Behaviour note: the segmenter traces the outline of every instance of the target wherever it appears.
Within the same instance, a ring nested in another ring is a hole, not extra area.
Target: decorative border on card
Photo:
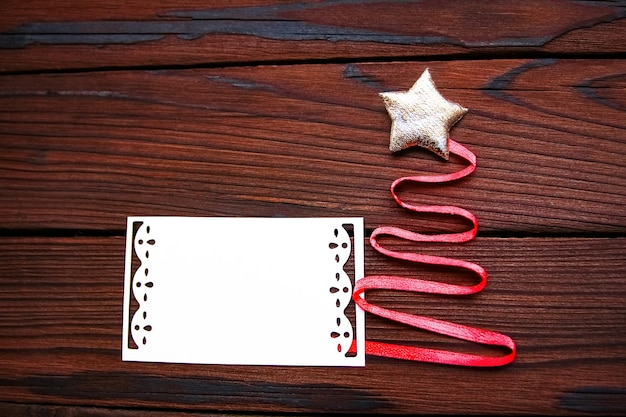
[[[133,245],[134,252],[140,263],[133,276],[131,287],[133,296],[136,301],[139,305],[137,309],[134,313],[130,325],[130,330],[132,338],[138,348],[147,345],[152,327],[148,315],[149,299],[150,291],[155,285],[149,274],[150,249],[156,245],[156,240],[150,237],[151,228],[149,224],[143,223],[139,228],[134,236]]]
[[[331,298],[338,310],[336,320],[333,324],[333,329],[330,333],[330,337],[336,340],[338,353],[342,353],[347,356],[352,344],[354,338],[353,331],[353,326],[345,311],[352,300],[352,282],[344,267],[352,255],[352,247],[349,234],[344,227],[336,227],[333,232],[334,236],[329,245],[332,254],[337,265],[330,289]]]

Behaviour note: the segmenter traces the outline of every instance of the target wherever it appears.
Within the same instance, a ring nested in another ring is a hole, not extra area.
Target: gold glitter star
[[[389,150],[395,152],[416,145],[426,148],[448,160],[449,156],[448,138],[449,130],[456,123],[469,111],[458,104],[445,99],[437,90],[427,68],[408,92],[388,92],[380,93],[392,121]]]

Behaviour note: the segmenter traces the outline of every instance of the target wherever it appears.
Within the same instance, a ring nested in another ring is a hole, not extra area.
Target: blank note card
[[[364,366],[364,313],[351,300],[353,284],[363,276],[363,218],[220,218],[180,217],[129,217],[128,221],[124,289],[123,332],[122,359],[126,361],[259,365],[285,365]]]

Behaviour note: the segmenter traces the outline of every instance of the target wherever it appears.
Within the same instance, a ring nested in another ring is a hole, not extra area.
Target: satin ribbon
[[[502,356],[487,356],[371,341],[365,341],[366,354],[400,359],[456,365],[483,367],[501,366],[510,363],[516,355],[516,345],[512,339],[500,333],[387,309],[367,302],[363,296],[365,291],[381,289],[451,295],[466,295],[478,293],[484,288],[487,282],[487,272],[480,266],[472,262],[444,257],[389,250],[381,246],[378,241],[379,236],[391,236],[414,242],[433,242],[460,243],[472,240],[476,235],[478,228],[477,218],[470,211],[454,206],[424,205],[412,205],[401,200],[396,193],[397,187],[405,182],[426,183],[440,183],[458,180],[474,172],[476,165],[476,157],[472,152],[450,138],[449,143],[450,152],[466,160],[470,164],[465,168],[452,174],[410,176],[398,178],[391,184],[391,194],[399,205],[413,212],[447,214],[461,217],[471,222],[472,226],[470,230],[458,233],[426,235],[391,226],[383,226],[374,230],[370,238],[370,243],[375,250],[389,257],[417,263],[455,267],[467,270],[478,276],[480,282],[470,286],[456,285],[403,277],[382,275],[367,276],[356,282],[353,297],[357,305],[365,311],[393,321],[459,339],[486,345],[505,347],[511,352]]]

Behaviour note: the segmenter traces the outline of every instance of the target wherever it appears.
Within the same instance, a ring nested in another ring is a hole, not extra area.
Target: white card
[[[128,217],[124,296],[122,360],[127,361],[259,365],[364,366],[364,313],[351,299],[354,282],[363,277],[363,218],[211,218],[189,217]]]

